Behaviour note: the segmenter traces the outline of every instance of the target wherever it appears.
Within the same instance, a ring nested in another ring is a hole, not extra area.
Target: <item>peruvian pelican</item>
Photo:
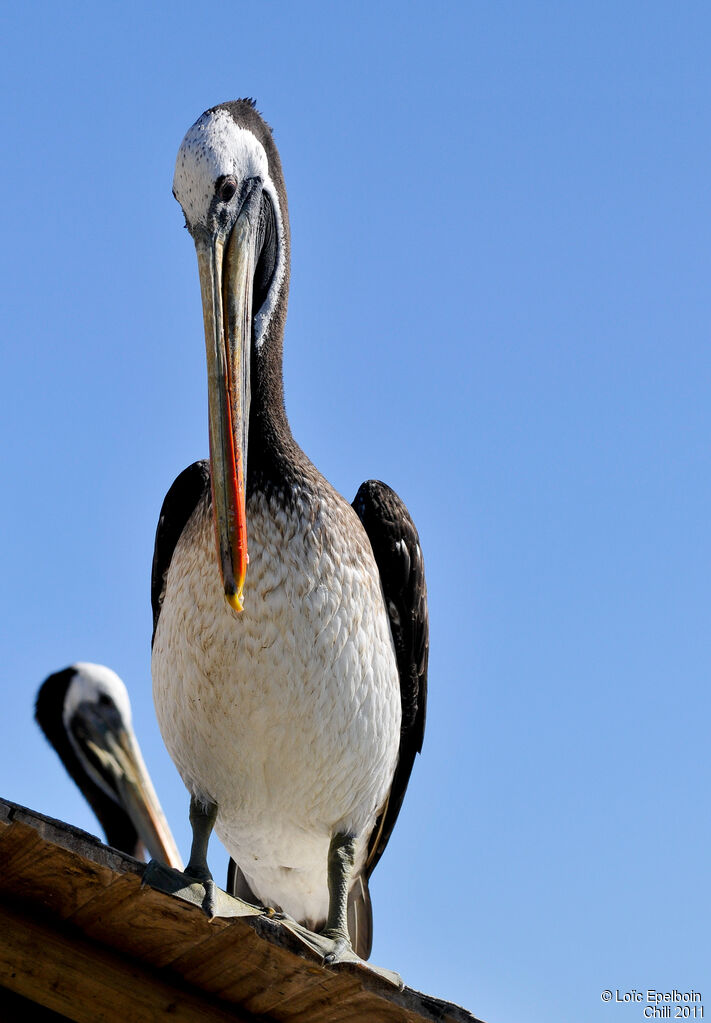
[[[187,874],[205,884],[205,909],[213,913],[215,892],[207,861],[207,843],[213,827],[233,859],[233,892],[279,910],[334,941],[326,961],[370,954],[373,922],[367,882],[389,839],[424,732],[428,644],[428,619],[423,561],[417,531],[404,505],[389,487],[373,480],[362,484],[351,506],[322,476],[293,439],[283,404],[282,352],[290,266],[290,232],[282,168],[271,130],[248,99],[211,107],[189,129],[178,151],[173,187],[197,251],[207,353],[210,459],[190,465],[173,483],[163,503],[157,530],[152,579],[154,696],[161,733],[189,792],[193,840]]]
[[[153,858],[182,870],[182,861],[149,776],[133,729],[130,702],[125,685],[116,673],[102,665],[81,662],[52,674],[45,679],[37,694],[35,712],[36,721],[59,756],[64,766],[94,811],[105,833],[108,844],[139,859],[143,858],[145,848]]]

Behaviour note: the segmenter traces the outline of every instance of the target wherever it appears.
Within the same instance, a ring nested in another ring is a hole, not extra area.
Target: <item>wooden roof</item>
[[[296,928],[262,913],[208,919],[185,892],[170,894],[144,883],[145,864],[108,847],[83,831],[0,799],[0,1017],[7,1021],[28,1019],[28,999],[34,1020],[54,1021],[68,1018],[83,1023],[153,1023],[164,1018],[179,1023],[203,1021],[276,1021],[294,1023],[480,1023],[461,1007],[397,986],[368,968],[350,963],[327,969]]]

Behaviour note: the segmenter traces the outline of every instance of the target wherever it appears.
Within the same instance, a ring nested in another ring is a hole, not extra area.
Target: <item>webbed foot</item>
[[[324,955],[324,964],[328,966],[347,961],[352,962],[359,959],[353,949],[349,935],[336,928],[327,928],[321,932],[321,937],[325,938],[334,943],[332,949]]]
[[[281,924],[299,939],[306,949],[320,957],[324,966],[339,968],[344,967],[373,973],[400,990],[404,987],[402,979],[397,973],[373,965],[365,961],[354,952],[349,938],[341,930],[327,927],[320,933],[315,933],[287,917]]]
[[[203,910],[210,920],[217,915],[217,894],[218,890],[210,871],[200,865],[195,866],[189,864],[184,871],[185,876],[191,880],[196,882],[204,888],[204,897],[202,901],[202,906]]]

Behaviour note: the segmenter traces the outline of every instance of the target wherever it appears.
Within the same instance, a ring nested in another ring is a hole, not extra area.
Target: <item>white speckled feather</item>
[[[203,499],[184,530],[172,558],[153,650],[154,698],[165,743],[191,793],[218,803],[217,833],[258,897],[313,927],[322,925],[328,910],[326,859],[331,834],[343,831],[359,836],[356,870],[363,864],[369,834],[389,791],[398,754],[401,712],[398,674],[391,633],[374,558],[359,518],[323,479],[316,491],[297,491],[293,500],[252,494],[247,507],[250,560],[244,595],[246,609],[237,617],[225,603],[215,551],[213,523],[208,502]]]

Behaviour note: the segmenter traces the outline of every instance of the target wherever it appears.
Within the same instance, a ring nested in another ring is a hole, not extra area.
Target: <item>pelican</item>
[[[205,910],[214,913],[214,886],[207,862],[207,845],[213,827],[232,858],[232,891],[284,913],[331,940],[326,962],[371,954],[372,916],[368,880],[390,837],[424,732],[428,643],[428,619],[423,561],[417,532],[403,503],[389,487],[372,479],[361,486],[352,505],[340,496],[309,460],[292,436],[284,406],[282,356],[290,267],[290,235],[284,178],[272,131],[248,99],[209,108],[187,132],[177,155],[173,187],[197,252],[207,356],[210,458],[187,467],[174,482],[163,503],[157,530],[152,577],[154,698],[162,737],[190,793],[191,853],[186,873],[205,885]]]
[[[36,721],[94,811],[105,833],[108,844],[139,859],[143,859],[145,846],[151,857],[182,870],[182,861],[149,776],[133,729],[130,702],[125,685],[117,674],[103,665],[80,662],[48,676],[38,691],[35,709]]]

